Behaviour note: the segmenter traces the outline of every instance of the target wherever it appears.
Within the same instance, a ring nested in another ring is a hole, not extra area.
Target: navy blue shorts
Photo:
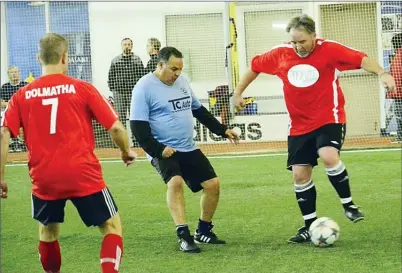
[[[32,217],[44,225],[51,223],[64,223],[64,210],[67,200],[69,200],[73,203],[86,226],[97,226],[101,225],[117,214],[118,209],[108,188],[106,188],[101,191],[87,196],[75,198],[52,200],[44,200],[39,198],[32,194]]]

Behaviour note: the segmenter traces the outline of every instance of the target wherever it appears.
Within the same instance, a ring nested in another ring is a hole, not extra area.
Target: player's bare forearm
[[[118,120],[117,120],[108,131],[111,136],[113,140],[123,153],[128,153],[130,149],[129,145],[129,141],[127,132],[122,123]]]
[[[237,95],[241,95],[244,91],[249,85],[252,82],[256,79],[259,74],[249,69],[241,79],[236,88],[234,94]]]
[[[10,139],[11,135],[10,130],[6,127],[1,127],[1,163],[0,161],[1,167],[1,171],[0,175],[1,175],[0,179],[3,183],[5,176],[5,167],[7,160],[7,155],[8,155]]]
[[[4,108],[8,106],[8,102],[6,101],[1,100],[1,107]]]
[[[362,62],[361,67],[366,71],[372,73],[374,73],[380,76],[385,72],[384,70],[378,63],[375,59],[368,57],[364,57],[362,60]]]

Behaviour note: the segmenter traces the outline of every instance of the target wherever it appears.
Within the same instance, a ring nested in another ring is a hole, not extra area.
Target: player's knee
[[[219,194],[220,188],[220,182],[218,178],[216,177],[212,179],[206,181],[201,184],[204,190],[206,191],[213,192]]]
[[[297,169],[293,168],[293,179],[295,184],[304,184],[310,181],[311,179],[311,171],[310,171],[306,169]]]
[[[59,224],[55,223],[51,223],[47,225],[46,226],[41,224],[39,226],[39,233],[40,241],[47,242],[53,242],[59,239]]]
[[[179,191],[183,191],[183,186],[184,182],[181,176],[175,176],[171,178],[167,184],[169,190],[177,192]]]
[[[106,221],[101,225],[100,224],[99,228],[103,236],[105,236],[109,234],[115,234],[121,236],[122,236],[122,227],[120,217],[118,213],[117,214]]]
[[[323,163],[326,168],[331,168],[335,166],[339,163],[340,159],[339,153],[338,149],[337,149],[333,147],[323,147],[318,150],[318,153]]]

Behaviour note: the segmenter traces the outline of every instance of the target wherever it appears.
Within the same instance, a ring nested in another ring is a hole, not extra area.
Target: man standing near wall
[[[1,90],[0,94],[2,115],[3,117],[3,112],[8,105],[8,102],[15,93],[21,88],[29,83],[20,80],[20,73],[19,69],[15,66],[8,67],[8,75],[9,81],[1,86]],[[12,139],[10,143],[9,152],[18,152],[25,151],[26,147],[23,141],[22,132],[21,130],[21,136]]]
[[[390,73],[392,74],[395,79],[396,85],[396,92],[387,92],[387,99],[393,99],[394,107],[395,114],[397,123],[397,134],[396,138],[392,143],[402,143],[402,33],[399,33],[392,38],[391,42],[395,51],[395,55],[391,63]]]
[[[110,70],[109,68],[108,83],[109,88],[113,95],[115,108],[119,115],[122,123],[126,126],[128,109],[130,104],[132,91],[137,82],[144,74],[144,67],[140,58],[132,52],[133,42],[130,38],[124,38],[121,42],[122,54],[118,55],[112,60]],[[135,146],[134,140],[133,136],[133,143]]]
[[[1,86],[1,106],[2,110],[7,107],[8,103],[8,102],[11,98],[13,94],[17,92],[17,90],[27,85],[27,82],[21,81],[20,78],[20,74],[19,70],[16,66],[12,66],[10,67],[9,67],[7,72],[8,74],[9,82],[6,83]]]
[[[158,54],[161,47],[161,45],[160,41],[156,38],[150,38],[149,40],[148,38],[147,49],[147,53],[149,54],[150,58],[145,69],[145,73],[147,74],[154,71],[156,69],[158,62]]]

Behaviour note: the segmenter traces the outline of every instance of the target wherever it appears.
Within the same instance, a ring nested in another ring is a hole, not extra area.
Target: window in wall
[[[248,66],[254,56],[265,52],[276,45],[289,41],[289,37],[286,31],[286,27],[290,19],[295,16],[302,14],[302,9],[287,9],[285,10],[249,11],[244,13],[244,22],[245,32],[246,50],[247,62]]]
[[[188,74],[192,81],[214,79],[220,79],[226,77],[225,66],[225,51],[224,38],[223,15],[220,13],[210,13],[208,14],[195,14],[169,15],[165,17],[166,37],[167,45],[175,47],[184,54],[184,72]]]

